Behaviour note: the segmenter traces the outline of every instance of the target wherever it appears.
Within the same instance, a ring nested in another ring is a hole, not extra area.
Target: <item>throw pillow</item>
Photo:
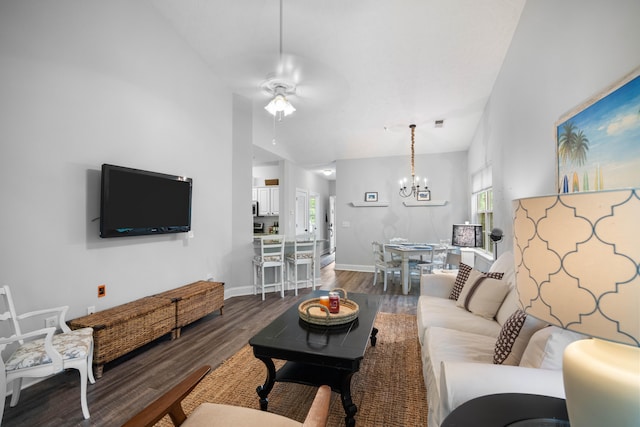
[[[501,306],[509,290],[509,286],[505,281],[491,278],[483,275],[478,271],[475,275],[472,271],[469,277],[468,284],[464,286],[456,303],[456,305],[476,315],[489,319],[493,319]]]
[[[588,337],[576,332],[566,330],[556,326],[548,326],[534,333],[527,346],[520,362],[520,366],[547,369],[553,369],[557,370],[562,369],[562,360],[564,351],[567,346],[575,341],[588,338]]]
[[[477,270],[475,270],[470,266],[464,263],[460,263],[458,273],[454,285],[448,299],[457,300],[458,299],[463,288],[467,282],[472,271],[477,272],[484,276],[496,279],[502,279],[504,273],[498,272],[486,273],[482,273]]]
[[[503,326],[496,342],[493,359],[494,364],[501,364],[517,366],[531,337],[534,333],[547,325],[546,323],[524,313],[521,309],[517,309],[507,320]]]

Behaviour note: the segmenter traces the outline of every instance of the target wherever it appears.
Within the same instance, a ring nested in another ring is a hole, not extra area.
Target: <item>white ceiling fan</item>
[[[266,110],[275,117],[281,120],[283,116],[288,116],[297,110],[287,98],[296,95],[296,83],[292,78],[296,68],[291,65],[295,62],[291,60],[286,63],[283,53],[283,0],[279,0],[279,57],[277,71],[268,75],[267,80],[262,83],[261,88],[265,92],[271,97],[271,101],[265,106]]]

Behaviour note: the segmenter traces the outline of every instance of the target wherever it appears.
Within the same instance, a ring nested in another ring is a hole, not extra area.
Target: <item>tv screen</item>
[[[192,178],[183,177],[113,165],[102,164],[101,187],[100,238],[186,232],[191,230],[191,212]]]

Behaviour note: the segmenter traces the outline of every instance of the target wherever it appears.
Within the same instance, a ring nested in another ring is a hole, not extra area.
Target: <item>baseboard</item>
[[[374,270],[374,266],[368,265],[360,265],[340,264],[335,264],[334,269],[335,270],[353,271],[360,272],[365,272],[372,273],[376,270]]]

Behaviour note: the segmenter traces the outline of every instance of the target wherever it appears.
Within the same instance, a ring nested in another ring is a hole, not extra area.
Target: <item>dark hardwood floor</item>
[[[80,405],[78,371],[70,371],[57,375],[23,390],[18,405],[13,408],[8,407],[10,398],[6,399],[2,426],[119,426],[185,376],[191,369],[207,363],[215,368],[245,345],[251,337],[290,306],[299,302],[312,288],[299,291],[299,296],[295,297],[292,290],[287,292],[283,300],[278,293],[270,293],[263,302],[259,295],[236,297],[226,300],[222,315],[214,313],[184,328],[179,339],[171,341],[169,334],[136,351],[105,365],[103,377],[88,387],[88,401],[91,417],[88,421],[83,419]],[[383,296],[382,312],[415,314],[419,290],[419,286],[415,278],[409,295],[403,296],[399,279],[394,285],[390,279],[386,293],[379,277],[377,286],[372,286],[373,274],[347,271],[334,271],[333,263],[321,270],[321,289],[343,288],[348,292],[379,294]]]

